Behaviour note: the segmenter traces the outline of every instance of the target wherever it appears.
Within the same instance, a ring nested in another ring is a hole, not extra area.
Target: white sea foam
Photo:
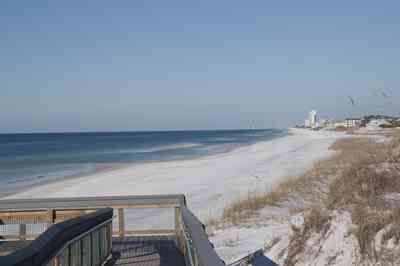
[[[111,153],[149,153],[166,151],[170,150],[185,149],[199,147],[205,146],[203,144],[197,143],[183,143],[181,144],[175,144],[158,146],[149,148],[139,149],[126,149],[114,151],[107,151],[103,152],[104,154]]]
[[[220,138],[216,138],[212,140],[214,141],[218,141],[223,142],[228,141],[232,141],[237,140],[235,138],[221,137]]]

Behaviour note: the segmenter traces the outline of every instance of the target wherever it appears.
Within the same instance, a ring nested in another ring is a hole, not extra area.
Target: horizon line
[[[0,135],[9,135],[40,134],[82,134],[105,133],[143,133],[166,132],[196,132],[219,131],[233,131],[256,130],[270,130],[275,129],[280,130],[284,130],[284,128],[224,128],[220,129],[169,129],[163,130],[159,129],[149,130],[146,129],[142,130],[117,130],[113,131],[109,130],[89,131],[91,130],[85,131],[43,131],[21,132],[0,132]]]

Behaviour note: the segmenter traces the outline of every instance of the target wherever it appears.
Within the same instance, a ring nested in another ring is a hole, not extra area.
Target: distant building
[[[320,125],[317,115],[317,111],[313,110],[311,112],[310,110],[308,117],[305,121],[304,123],[304,127],[307,128],[317,129],[321,126]]]
[[[319,119],[319,126],[323,128],[335,127],[334,126],[333,120],[332,122],[330,119],[329,119]]]
[[[310,127],[313,128],[318,127],[318,124],[317,111],[313,110],[311,111],[310,111],[309,115]]]
[[[347,118],[345,121],[345,126],[346,128],[350,128],[359,127],[361,125],[362,121],[362,119],[358,118]]]
[[[335,128],[343,128],[347,127],[346,124],[346,122],[344,121],[338,121],[340,122],[335,122],[334,125]]]
[[[366,124],[367,128],[373,129],[378,128],[382,126],[388,126],[392,124],[386,119],[371,119],[367,125]]]

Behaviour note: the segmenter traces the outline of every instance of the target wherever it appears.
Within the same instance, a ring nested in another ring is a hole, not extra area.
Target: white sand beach
[[[328,148],[336,139],[342,137],[341,133],[325,131],[314,132],[306,130],[291,129],[288,136],[240,148],[227,153],[190,160],[163,162],[129,166],[111,171],[102,172],[79,178],[70,179],[33,188],[11,196],[9,198],[71,197],[88,196],[171,194],[185,194],[190,208],[200,219],[205,220],[211,216],[219,215],[227,203],[237,198],[244,197],[253,192],[269,190],[281,180],[286,177],[299,175],[311,167],[313,163],[330,155]]]
[[[249,193],[264,192],[270,190],[285,178],[300,175],[312,167],[315,162],[329,157],[332,153],[328,148],[336,140],[346,134],[329,131],[313,131],[298,129],[290,129],[289,135],[268,141],[236,149],[227,153],[187,160],[141,164],[102,172],[78,178],[69,179],[32,188],[7,198],[17,198],[69,197],[92,196],[137,195],[164,194],[185,194],[189,207],[203,222],[212,217],[217,217],[221,215],[224,207],[230,202],[239,198],[247,197]],[[259,227],[249,228],[233,227],[219,233],[211,238],[219,255],[226,261],[231,261],[264,246],[266,239],[271,239],[276,235],[285,235],[289,230],[287,224],[274,223]],[[173,214],[166,211],[162,214],[151,210],[144,213],[132,213],[127,215],[137,223],[152,228],[161,227],[166,225],[173,226]],[[235,246],[226,245],[230,241],[235,241]]]

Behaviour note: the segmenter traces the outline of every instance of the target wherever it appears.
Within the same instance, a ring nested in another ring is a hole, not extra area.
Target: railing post
[[[108,238],[109,244],[109,254],[113,253],[112,252],[112,239],[113,231],[112,220],[108,226],[108,234],[109,240]]]
[[[124,209],[122,208],[118,208],[118,214],[119,230],[119,236],[122,237],[124,236],[125,232],[125,224],[124,213]]]
[[[19,239],[21,240],[25,240],[26,238],[26,224],[19,224]]]
[[[60,265],[59,261],[59,257],[57,255],[54,259],[54,262],[53,266],[59,266]]]
[[[52,209],[48,209],[47,214],[48,212],[47,216],[48,214],[48,227],[49,227],[53,224],[54,224],[56,216],[55,218],[55,211]]]
[[[175,207],[175,229],[177,237],[179,235],[180,227],[180,207]]]
[[[178,246],[183,256],[184,254],[185,256],[186,251],[185,247],[184,238],[182,234],[183,226],[182,228],[181,211],[181,207],[175,207],[175,232],[178,244]]]

